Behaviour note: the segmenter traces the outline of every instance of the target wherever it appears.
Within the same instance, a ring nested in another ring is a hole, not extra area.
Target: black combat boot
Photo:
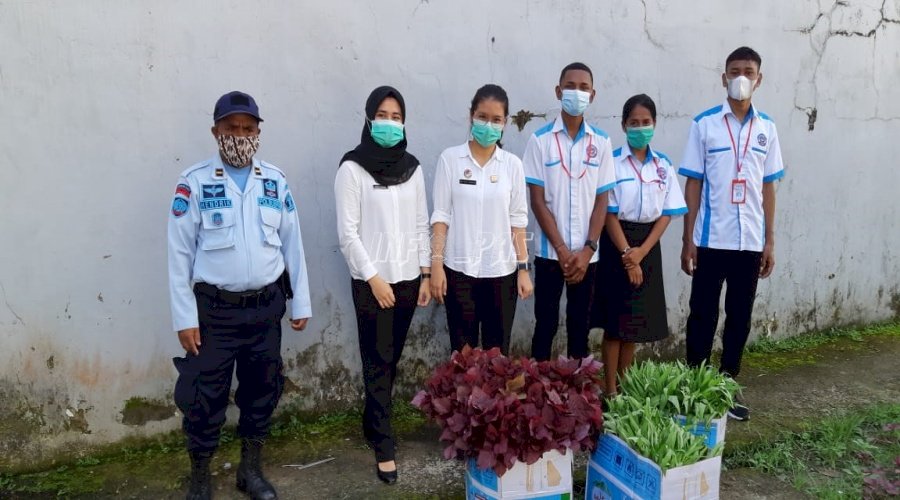
[[[274,488],[264,477],[261,470],[260,461],[261,450],[264,443],[261,439],[251,439],[243,438],[241,448],[241,461],[237,471],[237,480],[236,485],[239,490],[248,494],[254,500],[277,500],[277,494]]]
[[[189,489],[185,500],[211,500],[210,472],[209,468],[212,452],[190,452],[191,466],[191,479]]]

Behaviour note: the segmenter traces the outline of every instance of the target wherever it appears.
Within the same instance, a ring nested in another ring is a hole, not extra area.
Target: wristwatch
[[[517,270],[521,271],[522,270],[526,271],[530,271],[532,267],[532,263],[525,261],[527,262],[518,262],[517,265]]]
[[[594,251],[596,252],[598,248],[598,244],[596,241],[592,240],[589,240],[585,241],[585,246],[589,247]]]

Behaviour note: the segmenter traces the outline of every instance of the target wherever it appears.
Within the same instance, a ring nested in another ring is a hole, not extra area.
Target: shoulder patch
[[[545,134],[550,132],[553,128],[555,122],[551,121],[540,128],[534,132],[534,137],[539,137]]]
[[[284,201],[284,205],[288,212],[291,213],[295,211],[295,204],[291,193],[289,191],[286,196]]]
[[[185,215],[189,210],[189,205],[188,200],[179,196],[175,196],[172,204],[171,211],[172,214],[175,218],[179,218]]]
[[[614,157],[620,157],[622,153],[622,147],[620,147],[613,150],[612,155]]]
[[[594,134],[604,137],[604,138],[608,138],[608,136],[605,131],[593,125],[589,125],[590,129],[592,130]]]
[[[720,113],[723,107],[721,104],[717,106],[709,109],[697,115],[694,119],[694,121],[699,123],[703,118]]]
[[[186,198],[190,198],[191,194],[191,190],[189,184],[179,183],[176,187],[175,194],[182,196]]]

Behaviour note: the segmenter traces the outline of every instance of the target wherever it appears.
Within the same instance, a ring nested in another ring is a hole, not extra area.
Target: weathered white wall
[[[213,101],[227,90],[242,89],[256,96],[265,119],[261,157],[285,168],[297,199],[309,265],[315,317],[305,333],[286,332],[284,347],[295,402],[346,405],[356,400],[359,372],[348,274],[337,247],[332,182],[339,157],[357,143],[367,93],[378,84],[395,84],[407,97],[410,150],[422,160],[429,185],[438,152],[467,138],[467,105],[477,86],[493,81],[508,89],[512,108],[554,117],[559,110],[553,91],[561,66],[578,59],[593,67],[598,96],[588,115],[622,144],[619,110],[628,96],[643,91],[655,97],[661,114],[654,146],[679,160],[691,117],[725,98],[719,79],[728,51],[747,43],[762,53],[764,82],[754,101],[778,123],[788,175],[779,188],[776,275],[760,285],[753,334],[781,336],[837,324],[881,320],[900,313],[900,235],[896,205],[900,127],[900,2],[893,0],[719,2],[715,0],[608,2],[398,0],[305,2],[141,2],[0,0],[0,381],[0,465],[38,460],[65,444],[93,444],[177,427],[177,418],[126,426],[122,412],[128,399],[142,396],[168,405],[175,374],[170,359],[181,351],[170,326],[167,292],[165,225],[176,177],[183,168],[215,152],[209,131]],[[448,351],[443,310],[432,307],[418,313],[403,366],[407,386],[419,380]],[[673,339],[660,349],[679,350],[690,282],[677,268],[682,224],[676,222],[663,239]],[[536,117],[520,132],[510,125],[504,139],[508,150],[521,155],[528,134],[545,122]],[[530,339],[531,302],[520,307],[513,343],[523,353]],[[167,417],[173,409],[162,407],[154,418]],[[143,423],[154,411],[130,416]]]

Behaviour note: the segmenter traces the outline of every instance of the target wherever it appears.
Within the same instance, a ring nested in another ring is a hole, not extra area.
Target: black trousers
[[[692,281],[690,308],[686,331],[686,357],[688,364],[695,366],[709,361],[719,316],[719,304],[723,283],[727,283],[725,302],[725,312],[726,316],[722,340],[723,348],[720,370],[735,378],[740,372],[742,355],[750,330],[751,317],[759,276],[759,269],[762,254],[758,252],[714,249],[699,247],[697,251],[697,260]]]
[[[582,358],[588,356],[588,338],[590,314],[594,291],[594,282],[596,274],[596,263],[590,264],[584,278],[580,283],[572,285],[566,284],[559,261],[537,257],[534,262],[535,274],[535,316],[536,322],[532,345],[532,357],[539,361],[550,360],[553,341],[559,324],[559,311],[562,292],[565,287],[567,300],[566,314],[567,352],[569,357]]]
[[[447,279],[447,294],[445,302],[451,348],[460,351],[466,343],[472,347],[479,346],[479,329],[481,334],[481,347],[486,350],[496,347],[500,348],[503,355],[508,353],[517,300],[517,271],[505,276],[493,278],[475,278],[444,266]]]
[[[217,448],[222,427],[225,422],[233,374],[236,366],[238,385],[234,400],[240,410],[237,432],[241,438],[264,439],[268,433],[271,416],[279,401],[284,385],[281,352],[281,319],[286,311],[284,293],[273,283],[253,304],[236,305],[224,302],[199,291],[194,292],[197,300],[201,345],[197,356],[191,354],[173,360],[179,373],[174,392],[174,399],[183,416],[182,426],[187,438],[187,450],[193,452],[213,451]]]
[[[379,462],[394,460],[396,443],[391,423],[392,403],[392,391],[397,372],[397,365],[402,353],[417,302],[420,278],[399,282],[391,285],[395,296],[395,307],[388,309],[380,308],[370,286],[363,280],[352,280],[352,292],[356,313],[360,353],[362,362],[365,397],[363,417],[363,434],[371,445]]]

